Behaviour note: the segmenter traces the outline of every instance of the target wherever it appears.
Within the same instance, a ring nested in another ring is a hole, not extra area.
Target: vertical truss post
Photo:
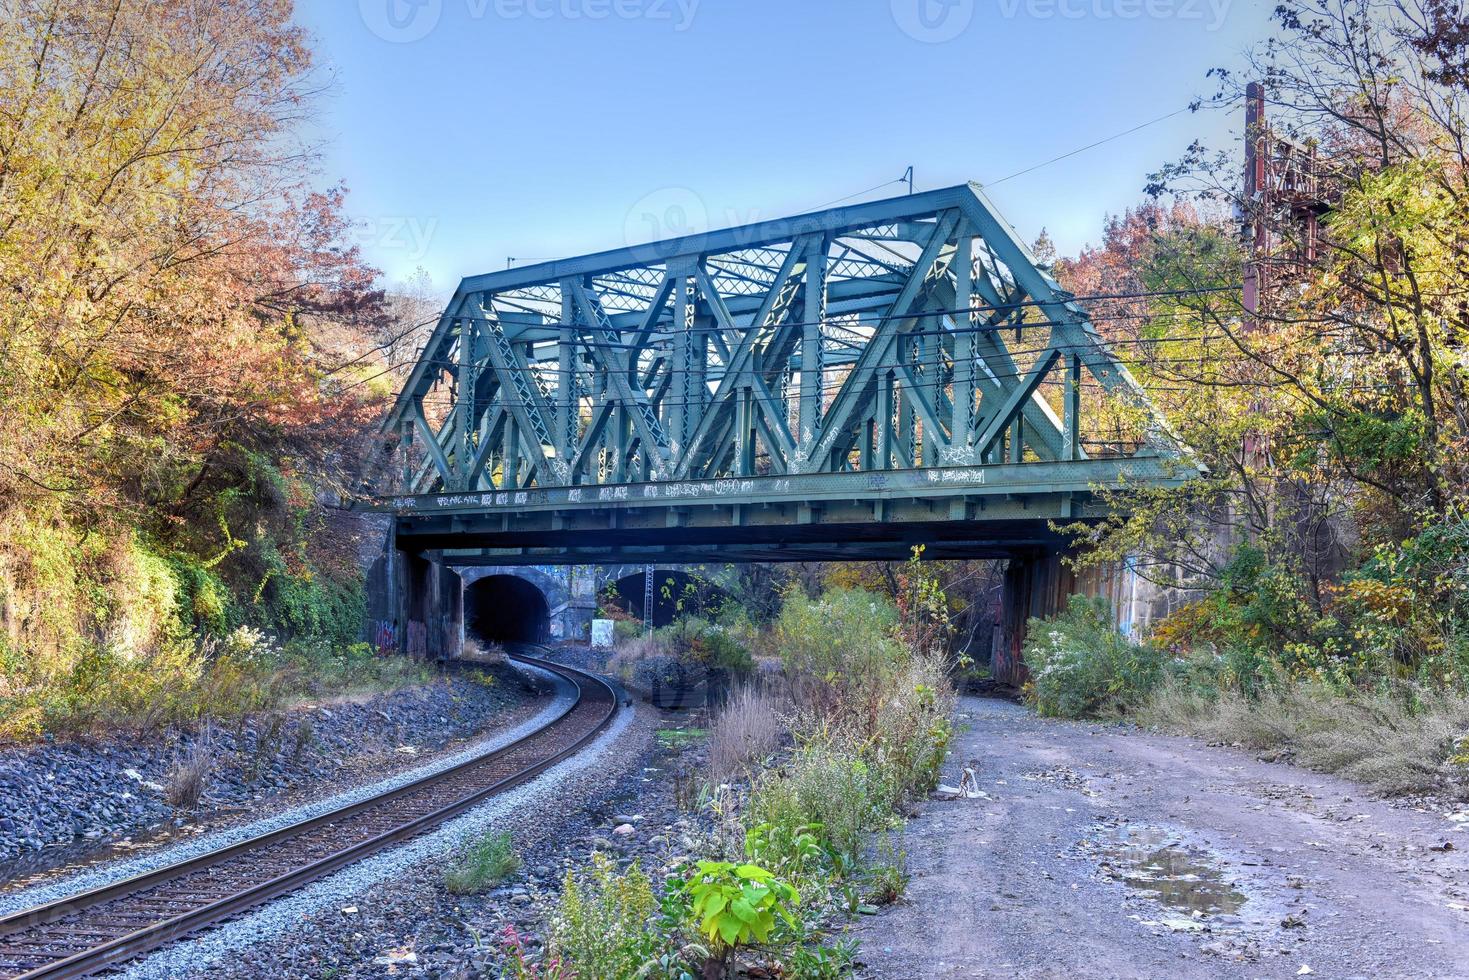
[[[476,400],[475,393],[476,385],[474,359],[476,329],[474,317],[463,317],[458,322],[458,368],[457,403],[455,407],[457,438],[455,449],[455,465],[460,489],[469,490],[473,454],[471,437],[472,433],[471,419]]]
[[[951,427],[951,443],[956,455],[963,454],[965,462],[972,462],[972,440],[976,409],[975,404],[976,383],[974,354],[976,317],[973,312],[972,255],[973,240],[964,221],[956,231],[957,245],[953,264],[955,283],[954,321],[957,328],[954,339],[953,416]]]
[[[1081,359],[1079,354],[1073,351],[1065,354],[1065,384],[1063,414],[1064,438],[1064,457],[1068,460],[1076,460],[1082,457],[1080,449],[1080,417]]]
[[[750,476],[754,473],[755,442],[754,407],[752,390],[747,386],[739,389],[736,395],[736,476]]]
[[[556,450],[559,458],[569,466],[575,455],[578,439],[578,419],[580,407],[576,394],[577,384],[575,335],[574,331],[575,315],[574,298],[564,287],[560,292],[560,320],[558,332],[558,366]]]
[[[915,385],[914,393],[925,406],[923,424],[923,462],[927,467],[942,463],[943,433],[937,419],[942,414],[939,408],[944,398],[941,332],[943,317],[941,313],[921,318],[918,322],[920,331],[915,353],[916,358]]]
[[[519,442],[520,437],[518,425],[514,418],[509,418],[505,426],[505,437],[501,485],[502,489],[513,489],[519,487],[519,463],[520,459]]]
[[[411,450],[413,439],[413,424],[411,420],[405,419],[399,424],[400,447],[402,466],[403,493],[412,495],[416,490],[416,481],[412,458]]]
[[[673,306],[672,324],[673,340],[673,356],[669,368],[673,373],[670,385],[669,427],[675,457],[681,454],[696,426],[701,406],[700,391],[703,381],[699,366],[704,362],[705,338],[696,325],[697,299],[693,263],[686,260],[670,260],[667,273],[672,280]]]
[[[686,425],[688,414],[686,409],[687,381],[685,373],[690,367],[692,342],[691,303],[687,288],[689,279],[681,274],[674,278],[672,331],[673,337],[673,355],[671,368],[675,373],[672,388],[672,398],[668,410],[669,423],[668,428],[674,454],[679,455],[687,438]]]
[[[861,435],[859,441],[859,468],[865,472],[876,468],[876,438],[877,418],[875,412],[864,418],[861,424]]]
[[[910,468],[916,466],[916,436],[913,407],[905,392],[897,400],[897,416],[894,448],[899,460],[899,468]]]
[[[815,438],[820,419],[823,377],[822,326],[826,313],[826,267],[829,245],[826,237],[817,237],[813,239],[807,262],[804,286],[805,290],[801,343],[800,395],[797,442],[801,446],[809,446]]]
[[[875,467],[881,469],[892,469],[894,406],[893,375],[891,371],[883,371],[878,375],[874,414],[876,423],[874,445]]]

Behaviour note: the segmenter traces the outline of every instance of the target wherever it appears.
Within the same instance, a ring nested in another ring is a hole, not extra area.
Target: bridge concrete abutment
[[[464,608],[462,584],[458,574],[442,562],[418,555],[400,553],[400,577],[406,624],[403,648],[408,655],[429,659],[452,659],[461,655],[464,631]]]

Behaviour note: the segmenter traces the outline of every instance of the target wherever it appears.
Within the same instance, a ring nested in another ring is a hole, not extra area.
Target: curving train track
[[[424,778],[293,825],[109,885],[0,919],[0,980],[35,980],[86,976],[135,957],[284,895],[388,846],[407,840],[496,795],[520,785],[586,746],[609,724],[618,706],[615,692],[601,678],[530,655],[522,649],[513,658],[559,675],[576,689],[572,703],[540,728],[513,743]]]

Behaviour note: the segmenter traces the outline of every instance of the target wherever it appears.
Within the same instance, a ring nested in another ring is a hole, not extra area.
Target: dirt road
[[[912,881],[905,901],[859,923],[864,975],[895,980],[943,977],[1469,977],[1469,821],[1451,821],[1443,807],[1418,811],[1372,799],[1358,786],[1290,766],[1261,762],[1244,752],[1125,728],[1044,720],[1007,701],[965,698],[960,709],[963,724],[946,777],[957,783],[957,769],[973,760],[982,797],[926,803],[904,835]]]

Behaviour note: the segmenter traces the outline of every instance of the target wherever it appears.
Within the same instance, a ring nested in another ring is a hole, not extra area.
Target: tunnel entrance
[[[714,617],[726,597],[725,592],[702,578],[678,570],[654,569],[653,627],[667,626],[681,616]],[[644,614],[645,572],[639,572],[616,580],[611,590],[612,602],[635,619],[641,620]]]
[[[491,575],[476,581],[466,589],[465,600],[466,626],[473,635],[484,643],[543,643],[550,638],[550,611],[545,596],[535,585],[524,579],[511,575]]]

